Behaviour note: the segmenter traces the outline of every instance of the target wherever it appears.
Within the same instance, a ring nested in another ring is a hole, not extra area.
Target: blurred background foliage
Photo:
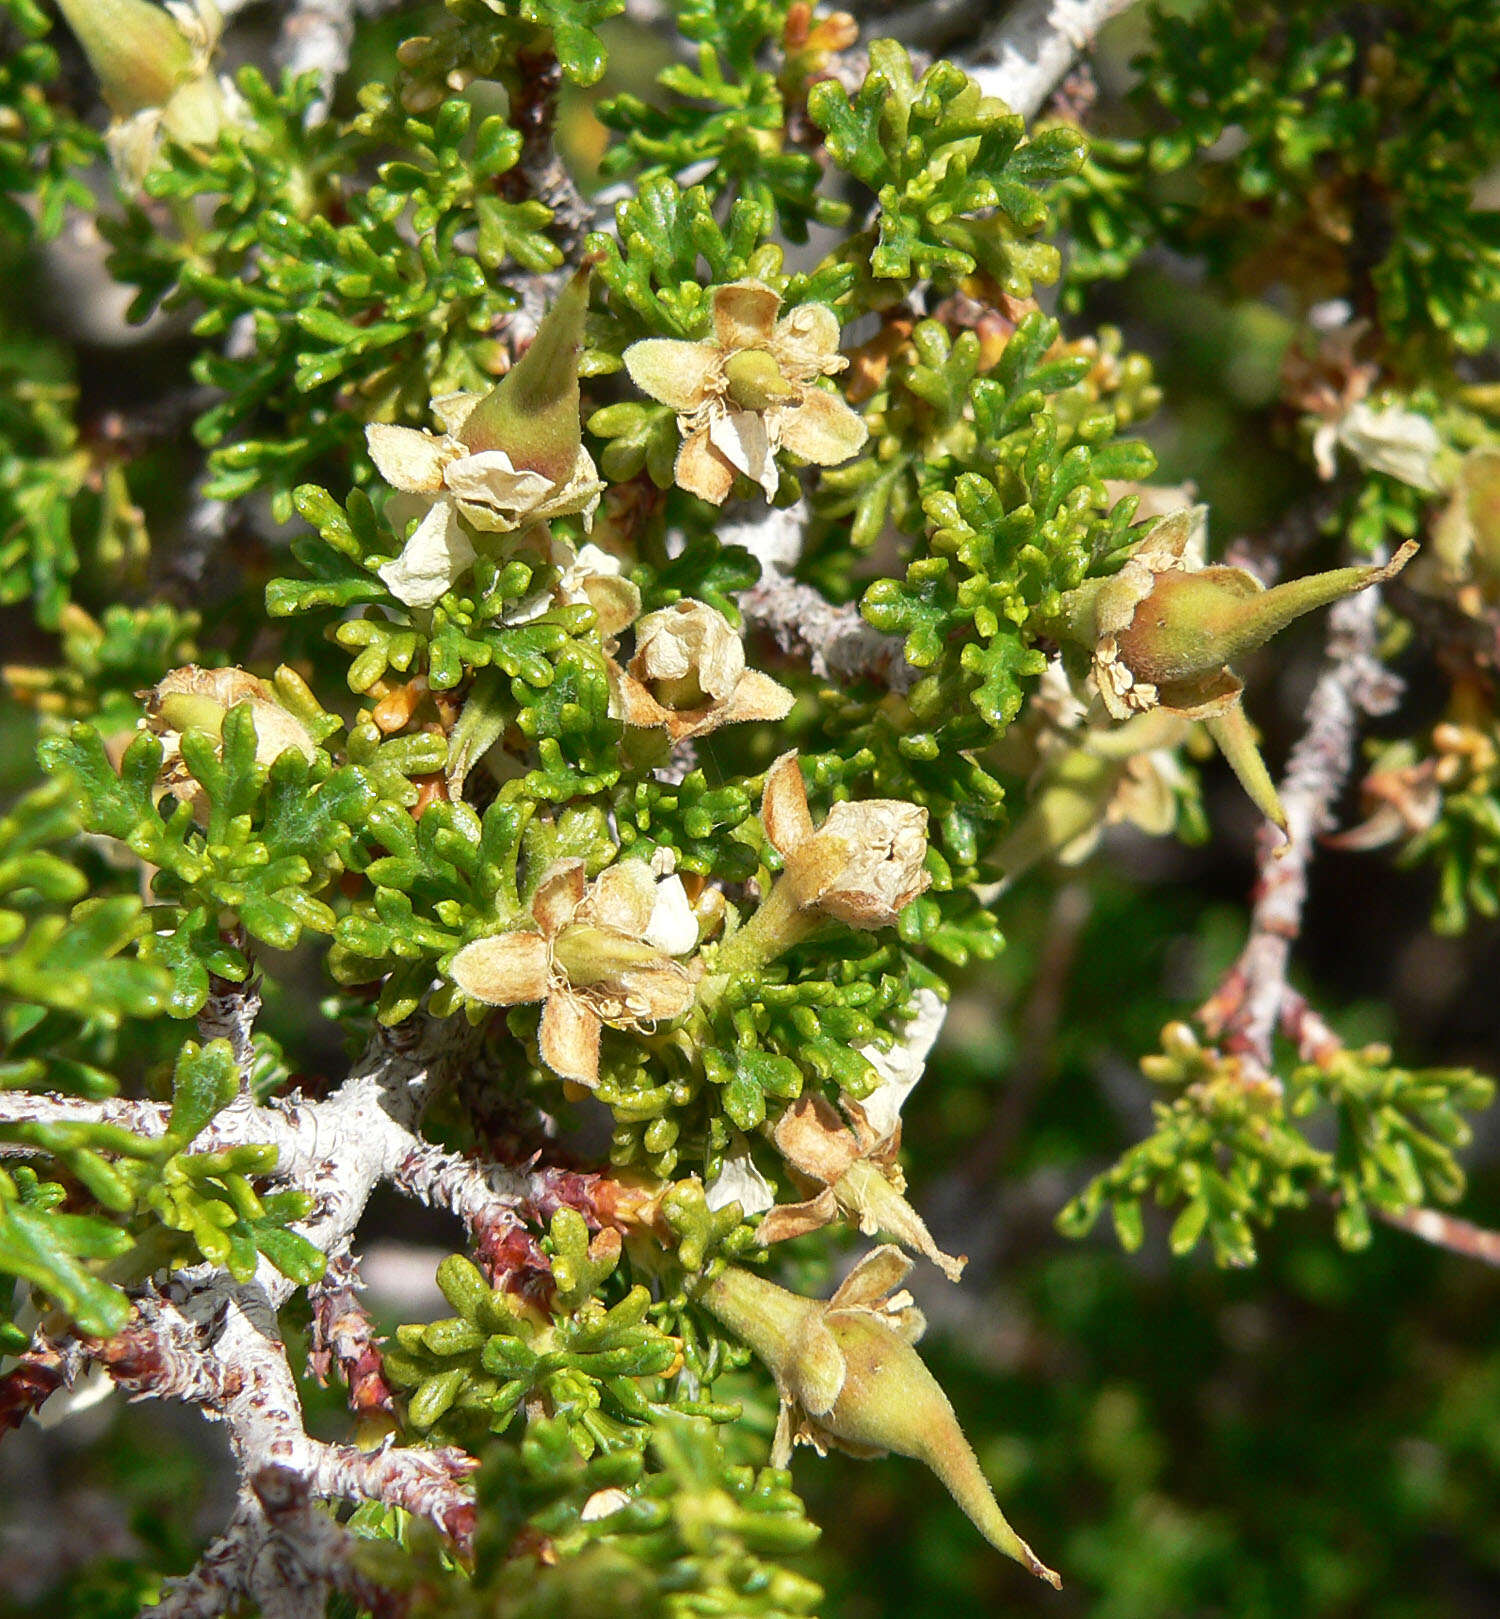
[[[1350,1255],[1334,1244],[1325,1210],[1283,1217],[1261,1240],[1254,1270],[1218,1270],[1206,1248],[1174,1260],[1153,1217],[1140,1252],[1123,1256],[1107,1228],[1076,1244],[1053,1228],[1063,1202],[1149,1129],[1149,1087],[1131,1060],[1210,991],[1242,940],[1254,816],[1218,760],[1203,766],[1211,841],[1192,849],[1116,827],[1085,872],[1033,873],[1000,900],[1004,953],[967,970],[905,1134],[913,1196],[941,1245],[966,1249],[972,1262],[961,1290],[924,1285],[931,1359],[1006,1507],[1067,1574],[1062,1595],[1032,1584],[980,1542],[932,1477],[905,1464],[798,1457],[794,1476],[824,1537],[802,1566],[827,1587],[830,1617],[1049,1614],[1061,1619],[1477,1619],[1500,1612],[1500,1274],[1378,1226],[1369,1250]],[[152,1567],[187,1570],[228,1505],[220,1436],[196,1418],[112,1400],[44,1435],[28,1428],[0,1450],[0,1614],[7,1619],[126,1619],[152,1591]],[[1079,330],[1112,323],[1152,361],[1166,404],[1139,432],[1160,457],[1160,482],[1194,481],[1220,538],[1270,527],[1308,480],[1275,402],[1293,320],[1274,289],[1235,294],[1184,252],[1159,252],[1080,292]],[[1475,919],[1460,938],[1430,931],[1435,876],[1329,850],[1317,859],[1297,969],[1345,1040],[1394,1039],[1412,1064],[1495,1066],[1500,1047],[1500,924]],[[1,263],[0,341],[8,360],[91,401],[83,435],[97,453],[128,411],[182,371],[183,329],[167,318],[138,333],[88,313],[63,248]],[[142,596],[129,545],[131,503],[154,531],[181,524],[185,458],[168,432],[130,462],[129,485],[95,477],[103,558],[87,557],[72,594],[90,614]],[[615,21],[605,81],[564,90],[559,138],[585,180],[603,152],[600,99],[645,91],[666,57],[660,37]],[[1317,627],[1292,632],[1246,673],[1272,760],[1295,739],[1321,643]],[[317,974],[271,974],[262,1026],[295,1072],[315,1073],[341,1059],[317,1007]],[[1147,24],[1139,7],[1100,37],[1089,128],[1130,134],[1141,115],[1127,98]],[[185,552],[182,576],[157,582],[156,597],[205,617],[196,644],[235,659],[255,655],[242,627],[211,610],[242,579],[193,575]],[[0,795],[8,799],[34,780],[35,709],[9,700],[0,707]],[[367,1244],[414,1243],[432,1258],[456,1244],[456,1228],[390,1202],[372,1210]],[[1500,1129],[1479,1117],[1466,1214],[1500,1223]],[[2,608],[0,643],[11,666],[53,662],[54,646],[25,609]],[[130,1063],[166,1095],[175,1030],[135,1023]],[[387,74],[405,16],[364,27],[349,84]],[[381,1326],[420,1314],[402,1283],[423,1266],[371,1268]],[[1439,676],[1414,646],[1396,658],[1416,714],[1439,703]],[[310,1428],[333,1421],[339,1394],[307,1386]],[[798,1286],[826,1283],[830,1261],[807,1244]],[[227,556],[253,574],[265,559],[250,545]]]

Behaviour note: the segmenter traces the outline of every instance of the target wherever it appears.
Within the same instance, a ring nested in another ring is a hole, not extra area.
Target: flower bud
[[[154,159],[159,134],[164,133],[187,146],[212,146],[228,116],[224,93],[209,66],[221,24],[210,0],[159,7],[148,0],[60,0],[60,8],[99,78],[101,90],[115,117],[106,137],[113,163],[125,181],[139,184]]]
[[[165,105],[182,83],[195,72],[194,51],[182,28],[166,10],[148,0],[59,0],[59,7],[99,79],[101,91],[114,112],[123,117]]]

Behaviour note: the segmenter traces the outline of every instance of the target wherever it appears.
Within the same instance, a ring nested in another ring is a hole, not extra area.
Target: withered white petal
[[[455,391],[435,397],[430,403],[432,414],[446,434],[457,437],[472,411],[487,396],[481,392]]]
[[[718,1211],[732,1202],[738,1202],[746,1218],[769,1210],[775,1203],[775,1192],[754,1164],[747,1141],[737,1136],[735,1144],[723,1157],[719,1171],[709,1179],[705,1186],[705,1196],[709,1209]]]
[[[1432,466],[1442,443],[1433,422],[1425,415],[1394,405],[1377,408],[1362,400],[1350,408],[1337,425],[1338,440],[1365,468],[1391,476],[1420,490],[1434,492],[1438,486]]]
[[[708,429],[710,442],[736,468],[761,486],[768,499],[773,499],[780,480],[767,430],[766,417],[759,412],[730,409],[711,418]]]
[[[382,479],[394,488],[409,493],[432,494],[442,490],[444,469],[462,450],[453,441],[418,430],[374,422],[365,428],[368,451]]]
[[[698,926],[680,876],[672,875],[657,881],[653,907],[649,922],[644,934],[645,941],[664,955],[679,956],[690,954],[698,944]]]
[[[441,499],[435,502],[405,545],[400,555],[378,568],[377,573],[395,598],[410,607],[431,608],[474,563],[477,554],[461,525],[453,503]]]
[[[947,1005],[933,990],[923,987],[915,993],[913,1014],[901,1027],[890,1050],[883,1051],[873,1044],[857,1048],[876,1071],[879,1078],[877,1086],[861,1103],[865,1117],[878,1136],[884,1138],[892,1134],[900,1121],[902,1107],[925,1070],[928,1057],[946,1017]]]

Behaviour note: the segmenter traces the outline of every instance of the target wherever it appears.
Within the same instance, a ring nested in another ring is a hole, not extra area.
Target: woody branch
[[[1129,9],[1135,0],[1024,0],[1006,12],[1002,20],[982,35],[976,53],[981,60],[964,64],[985,94],[999,97],[1014,112],[1028,119],[1034,118],[1105,23]]]
[[[129,1325],[112,1339],[60,1344],[40,1341],[22,1365],[26,1386],[0,1391],[22,1416],[75,1376],[85,1356],[98,1362],[132,1398],[178,1399],[225,1423],[240,1479],[240,1502],[230,1527],[154,1612],[166,1619],[196,1619],[229,1611],[244,1598],[288,1619],[321,1614],[328,1588],[358,1591],[347,1534],[307,1505],[316,1500],[380,1500],[426,1517],[459,1545],[472,1533],[472,1501],[464,1480],[474,1464],[461,1451],[382,1448],[373,1452],[315,1441],[305,1431],[295,1380],[276,1317],[295,1287],[264,1261],[245,1284],[205,1264],[174,1273],[163,1287],[142,1289]],[[334,1262],[329,1280],[338,1307],[352,1298],[348,1248],[372,1191],[382,1182],[462,1216],[477,1238],[492,1240],[497,1230],[524,1231],[524,1212],[550,1209],[571,1193],[597,1218],[590,1178],[465,1158],[425,1142],[415,1125],[425,1090],[454,1055],[452,1035],[439,1028],[400,1048],[382,1032],[335,1093],[319,1102],[297,1097],[256,1105],[244,1092],[194,1140],[196,1151],[268,1142],[278,1147],[277,1176],[312,1192],[316,1203],[299,1230]],[[62,1096],[13,1092],[0,1096],[0,1121],[105,1122],[151,1136],[165,1133],[171,1109],[162,1103],[123,1099],[88,1102]],[[360,1355],[346,1337],[332,1344],[342,1363]]]

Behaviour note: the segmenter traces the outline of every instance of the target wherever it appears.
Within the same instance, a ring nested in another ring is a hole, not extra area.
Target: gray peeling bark
[[[70,1380],[84,1357],[99,1362],[132,1399],[178,1399],[225,1423],[241,1486],[236,1518],[191,1574],[172,1588],[153,1612],[163,1619],[218,1615],[248,1597],[265,1613],[296,1619],[321,1614],[328,1588],[354,1589],[360,1578],[350,1559],[350,1538],[308,1502],[379,1500],[425,1517],[461,1546],[472,1532],[473,1508],[466,1480],[475,1463],[459,1450],[383,1448],[370,1452],[314,1440],[306,1433],[295,1380],[276,1317],[294,1285],[263,1261],[252,1279],[242,1284],[206,1264],[181,1271],[139,1293],[131,1323],[112,1339],[86,1342],[68,1356],[49,1344],[35,1403]],[[331,1259],[342,1262],[372,1191],[382,1182],[460,1215],[477,1235],[491,1241],[498,1229],[524,1230],[523,1210],[555,1202],[558,1176],[464,1158],[426,1142],[415,1128],[423,1091],[468,1033],[438,1025],[404,1048],[379,1034],[345,1082],[324,1101],[295,1097],[257,1105],[244,1095],[217,1116],[193,1145],[204,1152],[247,1143],[273,1143],[279,1152],[276,1177],[313,1194],[315,1207],[298,1229]],[[163,1104],[125,1100],[94,1102],[14,1091],[0,1096],[0,1121],[106,1121],[150,1136],[164,1133],[170,1110]]]

